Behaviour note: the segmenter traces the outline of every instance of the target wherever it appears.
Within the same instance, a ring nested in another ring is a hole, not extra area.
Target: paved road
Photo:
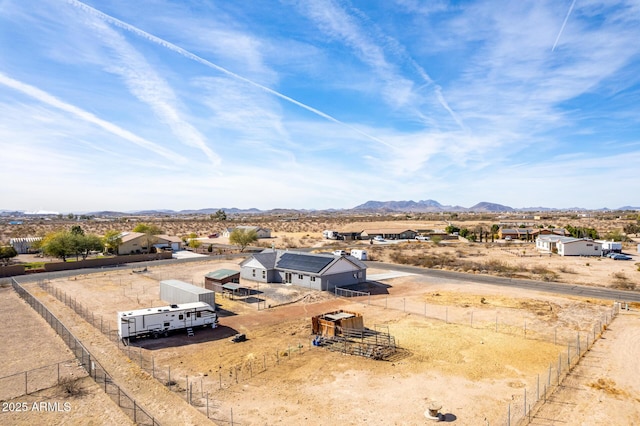
[[[487,284],[491,285],[513,287],[531,290],[599,299],[633,302],[640,302],[640,292],[628,291],[603,288],[562,283],[517,279],[513,279],[488,275],[482,275],[468,274],[450,271],[436,270],[404,265],[395,264],[371,261],[366,261],[367,266],[374,268],[381,268],[410,273],[430,277],[456,281],[461,282]]]

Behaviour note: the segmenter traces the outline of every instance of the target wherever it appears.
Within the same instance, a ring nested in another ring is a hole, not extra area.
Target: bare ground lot
[[[534,389],[536,376],[542,373],[566,351],[566,341],[581,333],[584,339],[593,329],[593,321],[610,312],[611,302],[588,301],[487,286],[459,286],[415,276],[407,276],[383,282],[385,293],[355,302],[328,296],[304,297],[306,291],[292,287],[280,289],[294,293],[288,297],[301,300],[296,304],[258,311],[254,305],[218,297],[223,316],[218,330],[196,330],[197,343],[182,336],[135,342],[131,363],[97,330],[78,319],[77,315],[34,285],[28,286],[78,327],[78,333],[90,342],[92,351],[104,358],[98,360],[109,370],[115,370],[127,388],[142,400],[155,401],[151,408],[172,419],[163,407],[176,405],[176,399],[150,385],[149,376],[135,367],[137,354],[152,362],[163,383],[169,368],[173,385],[171,394],[180,396],[184,409],[189,408],[184,401],[187,375],[195,390],[194,404],[206,413],[204,394],[208,392],[210,416],[216,423],[227,424],[231,419],[244,425],[281,424],[413,425],[425,423],[424,413],[430,401],[440,401],[447,418],[461,425],[500,424],[506,419],[507,404],[521,402],[523,388]],[[53,281],[52,285],[65,291],[96,316],[115,319],[115,311],[160,305],[158,280],[175,278],[201,285],[203,274],[219,268],[237,268],[237,262],[209,261],[150,268],[148,274],[135,274],[128,270],[117,270]],[[340,308],[362,312],[368,328],[381,327],[394,335],[402,349],[395,359],[386,362],[346,355],[310,346],[310,316]],[[240,344],[231,343],[227,337],[236,332],[245,332],[250,340]],[[390,271],[369,269],[370,276]],[[576,420],[583,414],[571,414]],[[558,413],[558,421],[567,419]]]
[[[0,321],[4,325],[0,329],[0,341],[4,342],[0,357],[0,406],[0,425],[31,425],[36,424],[59,425],[71,425],[132,424],[129,420],[76,362],[72,353],[43,318],[28,305],[10,288],[0,288]],[[56,385],[59,371],[61,380],[76,381],[73,394],[69,394],[66,387]],[[8,376],[28,370],[27,379],[28,395],[24,395],[25,383],[25,376],[21,374],[12,377]],[[60,370],[54,364],[60,362]],[[101,410],[94,410],[98,405]]]

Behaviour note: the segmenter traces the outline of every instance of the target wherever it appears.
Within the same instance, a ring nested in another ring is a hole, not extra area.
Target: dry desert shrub
[[[635,290],[636,284],[629,279],[623,272],[617,272],[612,274],[613,281],[611,285],[612,288],[628,290]]]

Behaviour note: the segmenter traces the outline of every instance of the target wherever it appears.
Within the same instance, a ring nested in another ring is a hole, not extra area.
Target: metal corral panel
[[[160,282],[160,299],[170,303],[175,304],[199,302],[203,302],[207,303],[215,309],[215,293],[211,290],[196,286],[177,280],[164,280]]]

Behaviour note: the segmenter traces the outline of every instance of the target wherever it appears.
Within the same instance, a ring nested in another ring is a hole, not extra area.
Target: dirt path
[[[622,311],[610,327],[583,358],[580,363],[565,380],[560,388],[533,418],[531,424],[538,426],[546,426],[561,425],[565,426],[598,425],[624,425],[635,426],[640,425],[640,365],[637,360],[640,353],[640,311]]]
[[[73,311],[52,296],[34,285],[27,285],[28,290],[44,304],[83,344],[100,364],[104,367],[114,380],[126,393],[135,398],[137,403],[164,425],[196,425],[209,423],[208,419],[196,409],[186,404],[184,400],[172,392],[133,363],[106,337],[82,319]]]

